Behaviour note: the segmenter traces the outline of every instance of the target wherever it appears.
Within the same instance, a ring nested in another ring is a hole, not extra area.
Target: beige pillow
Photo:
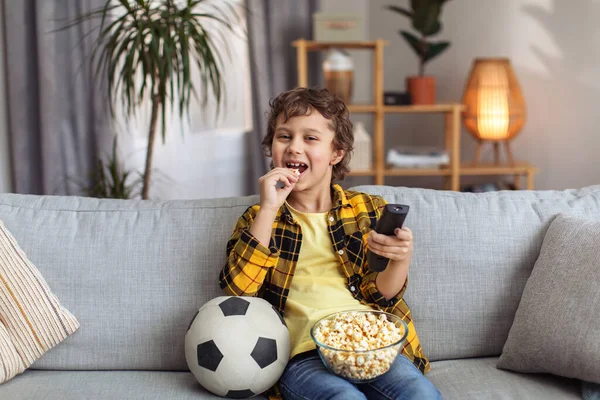
[[[544,238],[539,257],[527,282],[503,351],[497,364],[499,368],[528,373],[548,373],[600,383],[600,221],[560,215],[552,222]]]
[[[70,312],[61,306],[59,301],[52,293],[46,282],[33,263],[27,259],[26,255],[0,220],[0,384],[21,373],[50,349],[64,340],[79,328],[79,322]]]

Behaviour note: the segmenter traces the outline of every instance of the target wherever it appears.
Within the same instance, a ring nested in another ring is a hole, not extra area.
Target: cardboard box
[[[344,42],[365,41],[364,24],[363,17],[356,15],[344,15],[324,13],[313,13],[313,40],[324,42]]]

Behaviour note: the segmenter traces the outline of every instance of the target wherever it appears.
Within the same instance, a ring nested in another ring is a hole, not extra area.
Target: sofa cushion
[[[237,219],[253,201],[253,197],[188,201],[134,201],[55,196],[40,196],[1,194],[0,199],[0,217],[48,281],[57,297],[79,320],[81,327],[78,333],[34,363],[32,369],[93,369],[188,370],[184,350],[184,337],[190,321],[201,305],[213,298],[223,294],[218,284],[218,274],[225,260],[225,246]]]
[[[578,380],[559,377],[547,374],[525,374],[496,369],[497,357],[457,360],[439,361],[431,364],[431,372],[426,375],[440,391],[444,400],[478,400],[482,399],[511,400],[517,399],[522,400],[554,400],[581,399],[581,384]]]
[[[0,386],[0,399],[15,399],[74,400],[95,400],[116,399],[139,400],[212,400],[223,399],[203,389],[190,372],[146,371],[47,371],[30,369],[12,380]],[[252,399],[265,399],[265,397],[257,396]]]
[[[414,233],[414,253],[410,268],[410,280],[405,295],[424,351],[431,361],[470,357],[497,356],[501,354],[524,288],[539,254],[545,233],[554,217],[561,212],[575,212],[600,213],[600,185],[578,189],[543,191],[505,191],[482,193],[465,193],[385,186],[361,186],[354,189],[383,196],[388,202],[407,204],[411,207],[405,223]]]
[[[545,237],[539,257],[527,283],[510,332],[498,364],[501,368],[530,373],[543,372],[600,383],[600,221],[560,215],[552,223]]]
[[[7,381],[23,371],[52,348],[63,341],[79,328],[78,320],[66,309],[62,307],[57,297],[53,294],[44,278],[19,246],[19,245],[0,219],[0,367],[0,383]]]
[[[47,371],[31,369],[0,386],[0,399],[41,399],[50,400],[111,399],[129,399],[133,400],[166,399],[216,399],[220,398],[204,390],[190,372],[142,371]],[[579,381],[549,375],[537,374],[521,374],[500,370],[495,367],[498,358],[483,358],[434,362],[428,377],[440,391],[445,400],[514,399],[532,400],[545,399],[582,399]],[[253,399],[264,399],[259,396]]]

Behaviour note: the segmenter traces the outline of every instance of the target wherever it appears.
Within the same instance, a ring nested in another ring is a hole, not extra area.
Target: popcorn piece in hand
[[[300,173],[299,169],[294,168],[290,170],[296,175],[299,176],[300,174]]]

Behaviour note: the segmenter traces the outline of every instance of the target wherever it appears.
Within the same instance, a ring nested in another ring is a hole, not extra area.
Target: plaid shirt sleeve
[[[244,296],[256,296],[263,283],[268,271],[277,264],[279,257],[279,251],[275,246],[272,238],[268,248],[255,238],[249,230],[260,206],[255,205],[249,208],[238,220],[231,237],[227,244],[227,260],[219,276],[219,285],[227,295]]]
[[[378,305],[381,310],[392,313],[395,306],[403,297],[407,287],[408,276],[403,286],[397,295],[388,300],[380,293],[376,285],[376,279],[378,272],[369,271],[367,258],[365,256],[365,266],[363,271],[367,271],[362,276],[360,287],[361,292],[366,301]],[[378,221],[382,214],[384,206],[388,203],[380,196],[371,196],[376,219]],[[365,237],[365,255],[368,248],[368,244]]]

